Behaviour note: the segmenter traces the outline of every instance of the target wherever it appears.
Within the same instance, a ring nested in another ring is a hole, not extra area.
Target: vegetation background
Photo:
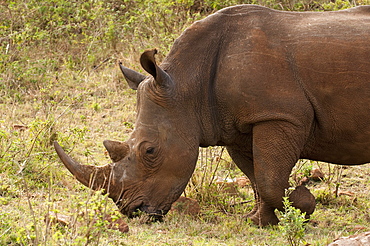
[[[105,139],[125,140],[134,127],[135,117],[135,92],[128,88],[117,66],[117,61],[121,60],[125,65],[142,72],[138,62],[141,52],[146,49],[156,47],[160,50],[159,60],[166,55],[175,39],[190,24],[224,7],[242,3],[257,4],[281,10],[304,11],[332,11],[370,3],[369,0],[344,1],[340,0],[252,0],[248,1],[236,0],[105,0],[16,0],[12,1],[2,0],[0,4],[0,222],[0,245],[285,245],[294,243],[294,239],[286,236],[284,225],[260,229],[245,221],[241,216],[250,210],[254,202],[251,186],[236,187],[234,192],[227,192],[224,184],[243,175],[235,166],[222,148],[211,148],[202,150],[196,170],[184,195],[197,199],[202,207],[201,213],[196,216],[183,215],[177,212],[171,212],[162,223],[145,224],[143,216],[133,219],[122,218],[129,224],[130,232],[125,234],[107,227],[106,214],[115,219],[120,217],[114,204],[107,198],[82,186],[71,176],[58,159],[51,143],[56,139],[81,162],[99,165],[109,162],[101,143]],[[311,245],[324,245],[339,237],[370,230],[370,196],[368,192],[370,185],[370,166],[340,167],[323,163],[300,161],[292,175],[292,185],[317,168],[325,173],[325,178],[318,182],[310,181],[309,186],[317,198],[318,208],[303,232],[304,240],[295,242],[297,246],[305,241]],[[50,214],[63,214],[72,218],[68,225],[53,223]]]

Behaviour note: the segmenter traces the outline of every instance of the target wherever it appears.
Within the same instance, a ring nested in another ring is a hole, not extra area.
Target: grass
[[[173,41],[188,24],[228,4],[237,4],[243,1],[199,1],[199,6],[192,1],[159,1],[159,5],[149,1],[89,1],[85,2],[56,0],[43,2],[18,0],[0,3],[0,207],[0,245],[288,245],[278,227],[258,228],[245,221],[242,216],[252,208],[253,202],[242,203],[253,199],[252,188],[248,185],[233,194],[225,192],[219,181],[243,176],[222,149],[206,149],[202,151],[197,168],[186,190],[186,195],[199,200],[202,210],[199,216],[181,215],[172,211],[162,223],[145,224],[145,215],[134,219],[122,218],[129,224],[130,232],[125,234],[108,228],[103,215],[119,216],[116,207],[108,198],[85,188],[74,179],[59,161],[51,143],[56,139],[81,162],[100,165],[110,162],[101,142],[106,139],[126,140],[132,131],[135,120],[135,92],[128,88],[116,64],[121,59],[125,65],[139,70],[138,60],[141,50],[158,46],[164,57]],[[306,161],[299,164],[292,178],[292,183],[297,182],[313,168],[320,168],[327,176],[322,182],[309,182],[309,187],[317,199],[317,208],[305,230],[304,240],[313,245],[324,245],[338,237],[369,230],[370,212],[370,165],[340,168],[333,165]],[[253,2],[281,9],[304,10],[333,10],[348,7],[356,3],[347,1],[325,2],[300,1],[266,2]],[[47,222],[46,218],[49,213],[68,215],[72,220],[68,226]],[[364,0],[355,4],[366,4]]]

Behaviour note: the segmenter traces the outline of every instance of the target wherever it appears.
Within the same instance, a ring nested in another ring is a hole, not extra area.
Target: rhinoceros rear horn
[[[129,151],[129,147],[127,143],[118,141],[105,140],[103,143],[109,154],[109,155],[113,162],[117,162],[124,158],[128,153]]]
[[[162,87],[163,88],[172,88],[172,81],[169,75],[162,69],[156,64],[155,58],[155,54],[157,54],[157,50],[155,49],[150,49],[152,50],[147,50],[142,54],[140,58],[140,62],[142,66],[147,72],[153,76],[158,85]]]
[[[146,76],[140,73],[123,66],[121,62],[119,62],[119,65],[122,72],[130,88],[136,90],[141,82],[146,78]]]
[[[94,190],[98,190],[102,188],[106,188],[110,177],[111,169],[110,165],[99,167],[87,165],[82,165],[77,162],[67,155],[62,148],[57,142],[54,142],[54,147],[59,157],[63,163],[67,168],[76,178],[79,181],[84,185]]]

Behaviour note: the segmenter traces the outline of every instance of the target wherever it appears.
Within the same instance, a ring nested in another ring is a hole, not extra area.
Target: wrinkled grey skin
[[[149,50],[143,53],[140,60],[143,67],[150,75],[146,76],[120,65],[122,71],[131,88],[137,89],[138,101],[138,113],[135,130],[127,142],[104,141],[105,145],[114,163],[101,167],[80,165],[67,156],[56,142],[56,149],[64,164],[82,183],[94,189],[103,188],[116,203],[123,213],[129,215],[139,209],[159,218],[169,210],[172,203],[180,196],[193,172],[197,159],[199,146],[225,146],[236,164],[252,182],[256,198],[255,208],[247,216],[255,223],[262,226],[279,222],[273,210],[282,210],[282,200],[292,168],[300,158],[350,165],[362,164],[370,161],[370,7],[359,7],[344,11],[317,13],[303,13],[283,12],[252,5],[243,5],[224,9],[192,25],[176,40],[171,51],[160,66],[155,61],[156,50]],[[300,186],[289,196],[293,205],[309,215],[315,210],[315,200],[307,188]]]

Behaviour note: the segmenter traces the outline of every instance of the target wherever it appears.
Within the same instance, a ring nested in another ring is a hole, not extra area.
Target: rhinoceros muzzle
[[[152,211],[149,206],[145,205],[144,205],[137,208],[141,211],[144,212],[149,215],[150,221],[157,222],[162,222],[163,220],[164,215],[169,211],[160,210]]]
[[[66,154],[59,144],[55,141],[54,145],[57,153],[60,158],[64,164],[68,169],[82,184],[95,190],[104,189],[108,189],[111,177],[112,172],[114,165],[109,164],[105,166],[99,167],[87,165],[82,165],[74,160]],[[109,195],[116,203],[117,207],[120,209],[121,213],[126,215],[130,218],[136,217],[139,214],[138,211],[142,211],[149,215],[151,221],[162,221],[164,216],[170,209],[166,209],[160,210],[152,206],[146,205],[144,203],[141,199],[134,199],[130,202],[121,202],[126,200],[123,199],[125,191],[124,193],[123,191],[118,199],[112,194]],[[105,141],[105,145],[112,144],[108,141]]]
[[[127,217],[132,219],[133,218],[137,217],[141,214],[140,213],[139,211],[143,212],[149,216],[149,218],[148,222],[162,222],[164,216],[168,211],[159,210],[155,211],[152,211],[150,210],[148,205],[142,205],[135,207],[131,207],[131,208],[125,211],[121,210],[121,213],[126,215]]]

